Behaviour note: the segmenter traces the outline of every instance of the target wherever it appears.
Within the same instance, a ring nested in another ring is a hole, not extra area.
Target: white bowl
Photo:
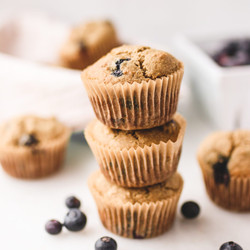
[[[176,51],[184,61],[193,91],[198,100],[202,105],[203,109],[216,126],[216,127],[221,129],[250,128],[250,66],[238,66],[226,68],[220,66],[211,58],[211,54],[220,47],[222,41],[243,37],[250,37],[250,34],[242,33],[233,35],[224,34],[216,35],[217,36],[208,35],[202,38],[196,35],[179,35],[174,38],[174,46]]]

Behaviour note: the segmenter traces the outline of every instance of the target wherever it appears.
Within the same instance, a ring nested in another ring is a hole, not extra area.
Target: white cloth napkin
[[[0,114],[0,123],[15,116],[29,113],[44,116],[55,116],[75,131],[83,129],[86,125],[94,116],[90,103],[80,78],[81,71],[65,69],[51,65],[56,64],[58,56],[58,51],[68,32],[68,26],[41,14],[35,13],[24,13],[18,14],[9,13],[9,15],[0,21]],[[47,63],[42,65],[41,61]]]

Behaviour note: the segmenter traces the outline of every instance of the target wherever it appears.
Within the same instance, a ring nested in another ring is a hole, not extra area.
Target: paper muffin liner
[[[73,56],[64,52],[64,48],[65,46],[66,48],[67,44],[61,49],[60,56],[60,64],[65,67],[82,70],[96,61],[107,53],[112,49],[120,45],[116,37],[109,37],[111,38],[107,39],[101,43],[95,45],[89,46],[86,50],[81,52],[81,51]]]
[[[128,202],[121,205],[106,199],[99,194],[93,187],[91,181],[89,181],[89,187],[94,198],[98,209],[99,216],[104,227],[113,233],[124,237],[131,238],[139,239],[148,238],[154,237],[164,233],[166,231],[171,227],[174,221],[178,203],[182,190],[183,186],[183,182],[179,190],[171,197],[164,200],[154,202],[132,203]]]
[[[9,147],[1,148],[0,151],[0,162],[4,170],[10,175],[17,178],[33,179],[43,177],[51,174],[59,170],[63,163],[68,140],[71,132],[67,130],[61,138],[48,144],[43,146],[26,148]]]
[[[226,209],[236,211],[250,211],[250,177],[238,177],[230,176],[230,181],[228,185],[220,184],[215,183],[212,168],[211,171],[200,161],[200,163],[207,192],[211,200],[218,205]]]
[[[120,186],[127,187],[142,187],[156,184],[164,181],[173,175],[176,171],[181,153],[182,145],[185,131],[186,123],[184,119],[180,114],[176,114],[174,118],[180,125],[179,133],[176,142],[169,140],[166,142],[161,141],[158,145],[153,143],[151,146],[147,146],[127,149],[125,148],[121,150],[119,149],[110,147],[106,145],[103,145],[93,138],[89,132],[92,126],[88,126],[85,131],[86,140],[90,146],[104,176],[110,181]]]
[[[82,78],[90,100],[97,118],[106,125],[112,128],[124,130],[133,130],[153,128],[164,124],[169,121],[177,110],[178,100],[181,83],[184,71],[183,65],[181,63],[181,68],[174,73],[166,77],[158,78],[155,80],[144,81],[140,83],[136,82],[130,83],[105,84],[101,82],[97,83],[88,79],[83,71]]]

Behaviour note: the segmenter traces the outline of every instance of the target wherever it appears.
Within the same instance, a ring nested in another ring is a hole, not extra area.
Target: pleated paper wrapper
[[[155,80],[144,81],[140,83],[137,82],[120,84],[121,83],[113,84],[105,84],[101,81],[96,82],[88,79],[87,75],[83,70],[82,78],[95,113],[97,118],[103,123],[109,127],[124,130],[129,130],[146,129],[162,125],[169,121],[173,116],[177,109],[179,93],[184,70],[182,63],[181,68],[174,73],[166,77],[159,78]]]
[[[216,183],[214,179],[213,172],[208,170],[205,166],[201,166],[202,171],[205,184],[207,193],[212,201],[218,205],[226,209],[241,212],[246,211],[250,211],[250,177],[238,177],[230,176],[230,180],[228,185],[220,184]],[[202,164],[201,162],[200,160],[200,164]]]
[[[111,203],[109,199],[106,199],[100,195],[100,194],[93,186],[94,179],[90,178],[89,181],[89,187],[94,198],[98,209],[99,216],[103,225],[110,231],[115,234],[125,237],[138,239],[149,238],[157,236],[167,231],[173,224],[175,217],[177,206],[181,193],[183,186],[183,182],[179,189],[175,194],[175,195],[167,199],[154,202],[132,203],[128,202],[121,205],[119,204]]]
[[[36,146],[27,148],[19,147],[12,147],[8,146],[0,148],[0,162],[4,170],[10,175],[14,177],[19,178],[31,179],[40,178],[51,174],[59,170],[63,163],[68,140],[69,140],[70,132],[68,129],[60,138],[43,146]]]
[[[110,181],[120,186],[127,187],[142,187],[156,184],[164,181],[173,175],[176,171],[181,153],[186,124],[185,120],[180,114],[176,114],[174,118],[180,126],[179,134],[175,142],[169,140],[166,142],[161,141],[159,144],[152,144],[151,146],[147,146],[127,149],[125,148],[121,150],[116,148],[109,147],[98,142],[98,137],[96,140],[91,134],[91,122],[85,130],[85,136],[87,141],[90,146],[93,153],[97,160],[101,170],[105,177]]]

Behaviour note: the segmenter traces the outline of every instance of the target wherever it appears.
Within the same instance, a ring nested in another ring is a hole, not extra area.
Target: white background
[[[1,216],[0,237],[0,249],[9,250],[53,250],[57,249],[64,250],[68,249],[75,250],[82,249],[89,250],[94,249],[94,241],[104,235],[110,235],[116,239],[120,250],[147,250],[151,249],[192,250],[216,250],[225,241],[233,240],[241,244],[244,250],[249,249],[249,225],[250,215],[227,212],[214,205],[208,198],[205,192],[201,175],[196,159],[196,151],[199,144],[204,137],[214,129],[194,105],[185,107],[183,111],[188,123],[182,156],[179,169],[184,177],[185,185],[180,202],[191,199],[197,201],[201,206],[201,214],[198,219],[190,221],[183,219],[178,210],[176,222],[172,230],[158,238],[147,240],[129,240],[121,238],[110,233],[103,228],[98,218],[96,207],[87,187],[87,176],[98,167],[90,151],[82,138],[75,137],[70,143],[65,165],[62,171],[55,175],[42,180],[30,181],[17,180],[9,177],[0,169],[0,212]],[[175,1],[117,0],[67,1],[51,0],[27,1],[0,0],[0,9],[34,9],[48,13],[66,22],[75,23],[80,21],[102,17],[109,18],[114,21],[119,30],[121,36],[163,44],[175,33],[193,30],[203,32],[240,29],[249,27],[250,19],[250,1],[243,0]],[[60,236],[50,236],[44,232],[44,224],[48,219],[55,218],[62,220],[67,210],[64,205],[65,198],[72,193],[79,197],[83,204],[82,208],[88,216],[88,222],[85,230],[78,233],[69,233],[65,231]]]
[[[32,9],[45,12],[60,18],[65,21],[74,23],[78,23],[79,21],[93,19],[101,17],[108,18],[114,21],[119,29],[120,34],[123,36],[143,39],[159,43],[165,42],[168,38],[176,32],[191,31],[189,30],[200,31],[218,31],[240,29],[244,27],[249,29],[250,17],[250,0],[168,0],[88,0],[90,1],[82,0],[0,0],[0,10],[7,8],[22,10]]]

